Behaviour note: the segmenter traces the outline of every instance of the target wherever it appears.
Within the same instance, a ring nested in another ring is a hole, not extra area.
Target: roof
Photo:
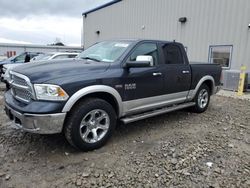
[[[117,38],[119,39],[114,39],[102,40],[105,41],[119,41],[123,42],[121,41],[128,42],[159,42],[170,43],[174,43],[172,42],[179,43],[174,40],[174,41],[159,40],[157,39],[151,39],[135,38]]]
[[[14,47],[29,48],[39,48],[54,49],[71,49],[80,50],[84,49],[82,47],[70,46],[55,46],[45,45],[29,44],[23,44],[7,43],[0,43],[0,47]]]
[[[76,55],[77,53],[77,55],[80,53],[74,52],[49,52],[44,54],[58,55]]]
[[[91,13],[104,8],[112,5],[121,1],[123,0],[113,0],[109,2],[102,5],[96,7],[92,9],[86,11],[82,13],[82,15],[87,16],[87,14]]]

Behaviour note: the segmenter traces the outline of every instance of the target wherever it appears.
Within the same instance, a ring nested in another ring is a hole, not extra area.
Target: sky
[[[66,45],[75,46],[81,46],[82,18],[82,12],[96,7],[97,6],[104,4],[111,0],[0,0],[0,43],[11,43],[34,44],[43,44],[45,45],[53,43],[58,39]]]

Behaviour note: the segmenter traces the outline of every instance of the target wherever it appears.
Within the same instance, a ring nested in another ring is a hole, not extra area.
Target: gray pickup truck
[[[84,151],[96,149],[104,145],[111,136],[118,121],[125,124],[180,109],[187,108],[198,113],[204,112],[208,107],[211,95],[216,93],[220,88],[221,67],[216,64],[196,64],[190,65],[183,45],[176,42],[149,40],[114,40],[99,42],[82,52],[78,59],[39,63],[31,63],[14,68],[10,73],[10,83],[11,89],[5,93],[5,109],[7,114],[14,126],[24,131],[41,134],[51,134],[63,132],[70,144],[79,149]]]

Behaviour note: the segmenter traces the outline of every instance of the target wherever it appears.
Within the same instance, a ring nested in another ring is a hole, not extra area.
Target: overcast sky
[[[62,42],[67,45],[80,46],[81,44],[82,13],[83,12],[110,1],[111,0],[0,0],[0,42],[22,43],[45,44],[49,44],[55,42],[56,38],[60,38]]]

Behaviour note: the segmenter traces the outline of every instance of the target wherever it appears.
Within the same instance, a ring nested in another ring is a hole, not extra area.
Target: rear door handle
[[[163,74],[159,72],[156,73],[153,73],[153,76],[161,76]]]
[[[189,71],[182,71],[183,74],[189,74],[191,72]]]

